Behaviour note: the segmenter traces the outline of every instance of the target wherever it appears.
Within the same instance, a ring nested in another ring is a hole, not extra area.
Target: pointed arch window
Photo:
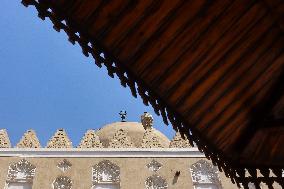
[[[216,167],[215,167],[210,163],[204,160],[200,160],[195,163],[191,165],[190,170],[193,183],[195,189],[221,189],[221,183],[219,177],[218,171]]]
[[[168,187],[168,185],[166,181],[163,177],[160,176],[155,174],[156,175],[153,175],[147,178],[145,183],[146,187],[146,189],[167,189]]]
[[[33,179],[34,179],[36,167],[30,163],[30,162],[25,159],[23,159],[18,162],[9,166],[7,178],[6,183],[6,189],[32,189]]]
[[[92,179],[93,185],[92,189],[119,189],[120,187],[120,167],[113,163],[108,160],[104,160],[100,162],[92,167]]]

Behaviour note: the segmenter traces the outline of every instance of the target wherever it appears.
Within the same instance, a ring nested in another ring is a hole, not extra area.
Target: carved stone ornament
[[[171,142],[170,141],[170,146],[168,147],[173,148],[187,148],[191,147],[190,143],[189,142],[186,138],[184,139],[182,138],[180,133],[178,131],[175,136]]]
[[[18,162],[9,166],[7,178],[7,182],[21,182],[32,183],[34,178],[35,174],[36,167],[33,165],[28,161],[24,159],[23,159]]]
[[[191,165],[190,170],[192,178],[193,184],[215,184],[219,186],[221,186],[221,183],[219,178],[218,169],[212,165],[212,164],[205,160],[200,160],[195,163]]]
[[[114,164],[108,160],[104,160],[93,166],[92,171],[92,180],[94,184],[107,183],[119,183],[120,181],[120,167]]]
[[[141,122],[145,130],[153,127],[153,119],[152,115],[146,112],[144,112],[144,113],[141,117]]]
[[[72,164],[67,160],[65,159],[61,161],[57,164],[57,166],[60,170],[64,172],[71,168]]]
[[[72,187],[72,181],[69,177],[65,176],[61,176],[57,177],[53,183],[53,188],[56,189],[71,189]]]
[[[153,160],[148,164],[146,165],[149,170],[155,172],[157,172],[163,165],[155,160]]]
[[[11,144],[6,130],[4,129],[0,129],[0,148],[11,148]]]
[[[23,136],[20,141],[17,145],[16,147],[19,148],[40,148],[41,146],[39,141],[36,135],[35,131],[31,130],[28,130]]]
[[[121,129],[117,131],[113,137],[109,144],[109,148],[133,148],[134,146],[132,142],[131,141],[130,137],[127,136],[127,132],[122,129]]]
[[[153,129],[147,129],[144,134],[142,139],[141,148],[163,148],[163,147],[160,142],[157,136],[156,137],[153,131]]]
[[[85,134],[80,143],[78,147],[79,148],[103,148],[103,146],[98,136],[96,135],[94,130],[88,130]]]
[[[72,148],[72,143],[68,137],[66,133],[63,129],[58,129],[54,135],[49,141],[46,147],[49,148]]]
[[[145,186],[146,184],[146,189],[167,189],[168,187],[168,185],[166,181],[163,177],[157,175],[153,175],[151,176],[146,179]]]

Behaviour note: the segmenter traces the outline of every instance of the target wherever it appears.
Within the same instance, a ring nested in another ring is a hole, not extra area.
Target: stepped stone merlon
[[[103,148],[103,146],[99,138],[96,134],[94,130],[88,130],[84,135],[78,147],[76,148]]]
[[[0,129],[0,148],[11,148],[11,145],[8,134],[7,133],[6,129]]]
[[[173,148],[187,148],[191,147],[191,146],[187,138],[184,138],[184,140],[179,132],[177,132],[175,136],[170,143],[170,146],[168,147]]]
[[[39,141],[34,130],[28,130],[22,137],[18,144],[15,146],[18,148],[41,148],[41,146]]]
[[[49,141],[47,144],[46,148],[72,148],[72,143],[66,133],[64,129],[58,129],[54,135]]]
[[[159,139],[155,134],[151,128],[150,129],[148,128],[145,132],[143,136],[142,142],[141,144],[141,148],[163,148],[162,144],[160,143]]]

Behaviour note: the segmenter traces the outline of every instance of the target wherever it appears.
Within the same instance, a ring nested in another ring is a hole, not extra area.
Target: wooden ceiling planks
[[[143,63],[138,61],[137,59],[137,63],[133,63],[133,66],[137,66],[136,72],[147,81],[153,80],[153,74],[157,75],[158,79],[160,75],[160,72],[164,70],[171,69],[170,65],[174,65],[174,67],[178,67],[181,62],[179,59],[182,55],[186,53],[189,48],[196,43],[202,34],[208,30],[211,24],[213,24],[217,17],[230,6],[230,1],[216,1],[216,3],[206,1],[201,5],[199,6],[197,10],[193,9],[195,14],[189,17],[186,27],[181,30],[177,33],[175,35],[170,43],[166,44],[164,49],[160,52],[156,54],[149,53],[155,58],[147,62],[142,59]],[[201,15],[203,19],[201,20]],[[150,69],[151,75],[149,72]],[[169,76],[169,74],[166,75]]]
[[[258,130],[254,136],[253,137],[252,141],[249,145],[245,150],[243,154],[244,157],[249,155],[254,154],[253,158],[249,159],[245,158],[240,160],[245,164],[248,165],[253,164],[257,164],[263,166],[272,167],[270,166],[274,164],[274,161],[267,161],[267,159],[272,160],[270,159],[275,159],[279,161],[283,161],[283,157],[281,155],[281,150],[279,149],[283,148],[283,141],[282,141],[284,133],[284,129],[282,128],[263,128],[259,130]],[[267,151],[264,155],[263,150]],[[270,137],[273,136],[275,137]]]
[[[248,179],[239,168],[247,166],[257,168],[262,172],[268,172],[262,168],[273,167],[273,173],[279,176],[279,167],[284,167],[284,148],[280,147],[284,140],[283,130],[284,122],[284,89],[282,80],[284,71],[284,42],[283,36],[284,4],[282,0],[218,0],[214,1],[198,0],[186,0],[128,1],[118,0],[114,1],[72,0],[51,1],[43,0],[22,0],[26,4],[35,5],[42,17],[50,17],[57,30],[63,29],[69,36],[69,40],[80,44],[85,55],[93,55],[98,66],[105,65],[110,76],[118,75],[123,86],[129,86],[134,96],[138,93],[142,97],[144,104],[151,104],[157,113],[162,115],[165,122],[170,121],[175,128],[188,135],[190,140],[194,140],[201,150],[229,176],[238,183],[248,184],[248,180],[257,183],[264,182],[270,186],[274,183],[264,178],[255,177],[254,172],[250,169],[249,174],[254,175]],[[273,180],[284,186],[284,182],[278,177]],[[100,56],[103,51],[104,57]],[[66,24],[62,23],[65,19]]]
[[[96,10],[100,10],[99,9],[102,5],[102,1],[98,1],[80,0],[76,0],[74,4],[70,3],[73,1],[64,0],[69,4],[73,6],[65,11],[68,11],[68,13],[72,13],[73,16],[70,18],[76,17],[77,21],[77,23],[85,24],[91,19],[95,16]]]
[[[106,48],[110,49],[112,47],[116,47],[120,41],[124,38],[128,36],[129,32],[131,32],[132,28],[136,28],[138,23],[142,21],[144,19],[148,12],[152,11],[155,7],[157,2],[149,1],[145,0],[147,1],[138,1],[138,3],[131,9],[126,13],[128,14],[121,15],[117,22],[110,26],[109,27],[108,31],[104,35],[100,36],[103,41],[104,39]],[[119,33],[121,35],[116,35]],[[132,15],[131,17],[128,15]]]
[[[250,98],[250,95],[255,95],[258,89],[256,86],[251,86],[255,83],[255,79],[258,79],[258,77],[254,75],[259,75],[260,73],[258,72],[264,71],[262,70],[266,68],[260,69],[262,68],[260,64],[256,67],[252,67],[251,72],[248,73],[241,78],[243,82],[240,82],[239,85],[235,85],[227,94],[227,96],[223,96],[215,105],[214,103],[214,111],[210,111],[213,113],[208,113],[208,115],[205,111],[205,115],[201,116],[199,120],[204,121],[200,123],[202,124],[195,123],[202,126],[206,126],[206,125],[205,121],[209,119],[210,120],[215,117],[215,116],[220,114],[222,118],[226,118],[226,114],[223,114],[224,109],[230,110],[234,110],[234,108],[229,106],[232,104],[230,103],[234,103],[239,107],[243,105],[249,105],[245,102]],[[262,63],[265,61],[259,61]],[[262,66],[267,66],[266,64]],[[262,78],[261,81],[263,81]]]
[[[193,2],[189,1],[185,1],[185,4],[181,8],[176,14],[174,18],[165,26],[167,28],[158,33],[157,31],[156,35],[153,35],[141,49],[139,53],[135,57],[131,57],[129,61],[129,65],[137,67],[136,72],[138,74],[142,74],[145,67],[151,65],[153,71],[157,70],[154,65],[159,65],[159,63],[167,63],[161,58],[161,54],[166,55],[170,53],[167,51],[172,45],[179,44],[175,41],[186,42],[185,38],[181,37],[177,38],[179,36],[185,36],[190,27],[192,21],[193,21],[197,14],[200,14],[202,8],[205,4],[205,1],[195,1]],[[188,18],[183,16],[188,12]],[[145,73],[145,76],[148,76],[147,73]],[[152,56],[145,56],[149,54]],[[154,77],[156,79],[160,77]],[[156,59],[158,56],[159,60]],[[192,10],[190,12],[187,10]],[[195,7],[195,9],[192,8]]]
[[[242,23],[238,23],[227,32],[231,35],[224,35],[219,39],[217,44],[206,54],[206,58],[200,60],[196,68],[188,71],[180,76],[185,79],[180,79],[181,83],[176,83],[177,88],[173,92],[178,93],[184,94],[183,96],[179,95],[180,97],[177,102],[175,106],[179,107],[183,105],[187,105],[188,98],[190,102],[190,97],[192,94],[194,99],[198,97],[201,93],[200,92],[204,93],[204,89],[205,90],[212,85],[219,79],[223,78],[227,71],[234,61],[233,59],[237,58],[242,55],[241,51],[245,49],[240,45],[244,46],[243,39],[249,39],[244,42],[246,43],[251,42],[248,40],[255,40],[250,38],[245,34],[252,34],[252,26],[247,25],[246,23],[255,22],[250,24],[252,25],[257,24],[258,19],[262,19],[263,14],[259,13],[257,16],[259,18],[252,18],[250,21],[251,16],[245,14],[241,21],[245,21]],[[189,83],[192,85],[185,85],[182,83]],[[197,96],[193,94],[197,92]],[[185,111],[185,108],[180,110]],[[257,36],[255,33],[253,37]],[[205,81],[209,82],[207,85]],[[206,86],[202,85],[204,82]],[[242,24],[242,27],[238,26]],[[198,88],[202,88],[199,91]]]
[[[128,33],[127,37],[122,40],[117,46],[114,52],[115,57],[116,56],[121,57],[121,61],[127,61],[127,59],[131,59],[132,56],[135,55],[139,49],[144,47],[142,46],[150,39],[152,35],[155,35],[155,33],[159,33],[163,30],[165,23],[168,23],[168,20],[173,17],[173,13],[176,13],[183,4],[183,1],[175,1],[169,0],[167,1],[161,1],[161,2],[158,6],[159,8],[155,10],[157,11],[152,11],[150,15],[149,13],[146,19],[145,17],[132,31]],[[129,49],[129,51],[124,51],[125,48]]]
[[[204,95],[200,99],[197,103],[195,103],[185,115],[190,116],[194,119],[196,117],[202,117],[201,114],[215,105],[214,102],[218,102],[222,98],[236,86],[252,67],[257,58],[269,48],[270,48],[272,44],[277,40],[279,36],[279,32],[274,30],[270,30],[269,32],[266,32],[260,36],[260,40],[253,44],[254,45],[249,46],[248,50],[243,53],[242,56],[237,59],[233,60],[235,63],[240,62],[239,64],[235,64],[229,69],[221,80],[211,87],[211,89]],[[223,88],[228,89],[224,91],[220,90],[214,90],[215,87]],[[254,49],[256,53],[250,53],[250,49]],[[210,99],[209,97],[210,94]],[[202,107],[201,105],[202,102]]]
[[[222,19],[218,20],[220,23],[214,23],[215,27],[211,27],[204,35],[201,39],[203,41],[198,41],[195,46],[192,47],[179,62],[180,62],[178,66],[171,65],[171,67],[167,67],[167,69],[162,69],[166,71],[159,77],[156,77],[153,84],[157,87],[166,87],[162,90],[166,90],[170,84],[171,79],[168,76],[170,75],[177,78],[186,70],[193,67],[205,57],[201,56],[208,53],[214,49],[214,45],[218,42],[223,35],[231,26],[234,21],[240,17],[240,11],[242,15],[247,7],[235,6],[239,4],[235,2],[223,12]],[[191,62],[190,68],[185,62]]]
[[[279,25],[279,26],[282,30],[283,32],[284,30],[284,1],[282,0],[263,0],[263,1],[267,6],[271,14]]]

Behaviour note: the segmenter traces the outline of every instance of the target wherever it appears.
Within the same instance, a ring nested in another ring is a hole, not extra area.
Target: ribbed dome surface
[[[116,122],[104,126],[95,133],[99,136],[101,142],[102,142],[104,147],[108,147],[110,141],[113,137],[117,131],[121,129],[127,132],[127,136],[128,136],[135,147],[141,147],[141,144],[143,136],[145,132],[145,131],[142,124],[137,122]],[[169,139],[163,134],[159,131],[153,128],[153,132],[161,144],[164,148],[168,148],[170,143]]]

